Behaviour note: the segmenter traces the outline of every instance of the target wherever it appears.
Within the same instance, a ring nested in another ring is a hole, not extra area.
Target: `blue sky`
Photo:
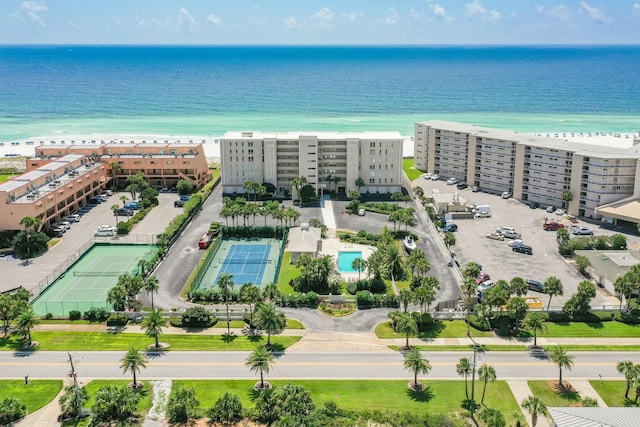
[[[23,0],[0,0],[0,44],[279,44],[400,44],[423,45],[461,44],[640,44],[640,0],[390,0],[268,0]]]

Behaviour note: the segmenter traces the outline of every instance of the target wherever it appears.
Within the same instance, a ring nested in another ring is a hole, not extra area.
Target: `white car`
[[[431,178],[433,174],[431,173],[426,173],[421,176],[426,180],[432,179]]]
[[[430,180],[434,180],[435,181],[440,179],[440,175],[438,174],[433,174],[432,176],[431,174]]]
[[[98,227],[97,231],[112,231],[112,232],[116,230],[117,229],[113,226],[109,225],[100,225],[102,226]]]
[[[558,208],[560,209],[556,209],[555,212],[556,215],[564,215],[566,210]]]
[[[80,216],[79,214],[72,214],[62,218],[65,220],[63,221],[74,222],[79,222],[81,217]]]
[[[504,191],[506,192],[502,192],[501,197],[504,199],[508,199],[512,197],[512,193],[508,191]]]
[[[495,286],[495,283],[491,280],[486,280],[478,285],[478,289],[477,287],[478,292],[482,292],[487,290]]]
[[[453,177],[450,177],[446,182],[447,185],[452,185],[457,184],[458,181],[457,178]]]
[[[555,208],[553,206],[549,206],[546,208],[546,212],[550,213],[554,212]]]
[[[518,247],[524,244],[522,239],[516,239],[511,241],[508,244],[508,246],[512,248],[517,247]]]

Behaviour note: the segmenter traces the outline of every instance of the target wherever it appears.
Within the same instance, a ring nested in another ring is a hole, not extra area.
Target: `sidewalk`
[[[521,403],[529,396],[533,394],[530,389],[526,380],[518,381],[512,380],[508,380],[507,382],[516,401],[526,419],[529,426],[532,426],[531,416],[526,410],[522,409]],[[549,424],[547,420],[543,415],[539,415],[537,421],[536,427],[549,427]]]

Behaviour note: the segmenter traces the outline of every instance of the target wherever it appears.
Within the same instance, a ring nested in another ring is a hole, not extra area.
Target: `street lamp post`
[[[473,414],[475,411],[475,377],[477,365],[482,362],[477,359],[478,345],[468,333],[468,338],[472,341],[473,345],[473,358],[471,363],[472,371],[472,380],[471,403],[471,413]]]

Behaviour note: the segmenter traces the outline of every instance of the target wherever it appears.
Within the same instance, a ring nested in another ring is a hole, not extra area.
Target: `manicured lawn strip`
[[[230,328],[239,329],[245,328],[248,325],[242,320],[232,320],[228,323],[230,323]],[[221,329],[219,328],[225,329],[227,328],[227,324],[226,320],[218,320],[218,322],[212,327],[214,328]]]
[[[453,320],[455,321],[440,321],[434,329],[426,332],[420,333],[414,337],[421,338],[455,338],[466,337],[466,323],[463,321]],[[389,321],[376,325],[375,332],[377,337],[382,339],[399,338],[405,338],[403,334],[399,334],[394,332]],[[470,333],[472,337],[491,337],[493,336],[491,332],[478,331],[472,327]]]
[[[298,320],[286,318],[286,329],[297,329],[301,330],[306,329],[304,325],[300,322]]]
[[[573,351],[614,351],[618,352],[623,351],[640,351],[640,345],[630,345],[626,346],[622,345],[562,345],[562,348],[570,352]],[[554,346],[549,345],[544,347],[548,348],[547,349]]]
[[[8,181],[11,176],[16,176],[19,174],[12,174],[0,173],[0,183],[2,183]]]
[[[547,407],[565,407],[574,406],[581,401],[581,397],[577,392],[573,393],[570,392],[561,394],[552,389],[547,381],[535,380],[537,381],[528,381],[529,388],[534,396],[538,396]],[[557,384],[557,379],[551,381],[552,384]]]
[[[640,325],[632,325],[614,321],[595,323],[573,322],[561,323],[549,322],[545,322],[548,331],[543,334],[544,338],[553,337],[631,337],[635,338],[640,336]]]
[[[632,401],[635,397],[635,391],[633,385],[630,390],[629,395],[630,399],[626,399],[624,396],[626,388],[626,381],[609,381],[591,380],[590,383],[592,386],[609,407],[615,407],[638,406]]]
[[[2,380],[0,383],[0,400],[10,396],[18,398],[21,402],[25,404],[27,409],[28,413],[33,413],[47,404],[52,401],[62,388],[62,380],[30,380],[26,386],[23,380]]]
[[[284,254],[280,269],[280,272],[278,282],[278,288],[282,294],[291,294],[295,292],[289,284],[289,282],[297,277],[301,275],[301,271],[295,264],[290,264],[291,256],[290,252],[286,251]]]
[[[153,343],[153,339],[143,334],[127,333],[116,334],[104,332],[33,332],[32,339],[40,342],[39,350],[46,351],[88,351],[127,350],[133,347],[141,349]],[[222,335],[169,335],[161,334],[160,341],[170,343],[170,350],[185,351],[253,350],[260,343],[266,343],[267,339],[266,335],[256,336],[233,336],[230,340]],[[281,336],[272,336],[271,341],[277,350],[283,350],[298,341],[301,337]],[[17,350],[21,348],[14,335],[11,339],[0,340],[0,350]]]
[[[424,397],[410,393],[407,388],[407,380],[320,380],[270,381],[274,386],[289,383],[305,386],[311,393],[316,406],[321,406],[324,402],[334,400],[339,408],[355,410],[369,409],[407,411],[423,413],[445,413],[464,412],[465,390],[464,381],[430,381],[428,377],[421,379],[429,388]],[[256,380],[225,380],[217,381],[195,380],[173,380],[173,389],[184,387],[195,387],[196,396],[200,401],[201,413],[212,406],[219,397],[226,392],[238,395],[245,409],[253,407],[252,394]],[[513,422],[509,415],[520,410],[506,382],[497,381],[487,385],[485,404],[501,411],[509,422]],[[482,383],[476,382],[478,401],[481,397]]]
[[[407,177],[412,181],[420,177],[420,176],[425,172],[414,168],[414,159],[412,158],[404,158],[403,161],[403,170]]]

